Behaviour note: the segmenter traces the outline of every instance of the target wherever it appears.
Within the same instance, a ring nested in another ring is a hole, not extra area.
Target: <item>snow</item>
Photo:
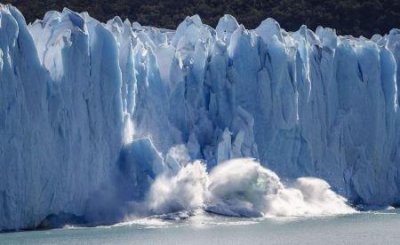
[[[165,212],[170,206],[169,201],[173,195],[182,197],[180,203],[172,207],[197,207],[207,205],[207,199],[186,191],[190,183],[180,174],[184,169],[193,179],[197,190],[210,189],[196,182],[223,162],[235,158],[249,157],[258,159],[261,165],[250,171],[272,179],[275,186],[285,185],[277,176],[285,180],[295,180],[300,177],[311,176],[318,179],[299,179],[295,187],[280,187],[283,201],[288,198],[294,202],[285,202],[288,211],[268,211],[267,202],[250,200],[257,207],[248,213],[293,214],[293,204],[302,206],[300,215],[324,208],[313,201],[319,196],[324,200],[343,200],[331,193],[329,187],[355,204],[374,205],[394,205],[400,202],[399,141],[398,83],[400,75],[397,67],[400,62],[400,30],[394,29],[384,36],[375,35],[372,39],[337,36],[334,30],[320,27],[314,32],[303,26],[296,32],[285,32],[274,19],[265,19],[256,30],[248,30],[231,16],[223,16],[215,29],[203,24],[199,16],[187,17],[175,31],[143,26],[117,17],[103,24],[84,13],[79,14],[67,9],[48,12],[43,19],[27,25],[19,10],[9,5],[0,6],[0,231],[35,227],[49,215],[63,213],[90,218],[101,223],[115,220],[113,212],[124,215],[148,199],[148,194],[160,187],[164,202],[153,202],[155,213]],[[201,160],[205,165],[200,175],[188,166],[196,160]],[[221,197],[218,202],[222,210],[239,211]],[[264,189],[249,193],[265,201]],[[322,206],[335,211],[335,205],[330,206],[324,201]],[[158,180],[159,176],[167,176],[172,182]],[[170,189],[161,189],[166,182],[171,184]],[[292,198],[303,195],[303,202]],[[271,205],[281,205],[278,198]],[[312,198],[307,202],[310,189]],[[319,207],[310,208],[310,203]]]

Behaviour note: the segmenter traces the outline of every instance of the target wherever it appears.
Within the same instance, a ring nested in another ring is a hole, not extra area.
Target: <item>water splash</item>
[[[230,216],[245,217],[283,217],[316,216],[347,214],[357,212],[348,205],[346,199],[332,191],[329,184],[322,179],[307,177],[300,178],[289,184],[284,184],[274,172],[261,166],[259,162],[252,159],[235,159],[223,162],[207,173],[205,165],[198,161],[189,164],[184,167],[174,176],[161,175],[153,184],[146,204],[150,213],[159,214],[183,212],[189,212],[201,208],[213,213]]]

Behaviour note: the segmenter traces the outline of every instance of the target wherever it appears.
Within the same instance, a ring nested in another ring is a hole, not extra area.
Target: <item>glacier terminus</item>
[[[89,224],[115,223],[132,216],[177,214],[181,216],[192,215],[199,209],[218,214],[243,217],[319,215],[356,212],[352,206],[387,206],[400,204],[400,114],[399,110],[400,54],[400,30],[394,29],[384,36],[376,35],[369,39],[363,37],[339,36],[330,28],[318,27],[314,32],[303,25],[297,32],[287,32],[273,19],[265,19],[255,30],[248,30],[229,15],[223,16],[215,28],[203,24],[199,16],[188,17],[174,30],[143,26],[117,17],[103,24],[85,13],[77,13],[67,9],[47,12],[43,19],[27,24],[21,13],[11,5],[0,5],[0,231],[26,229],[76,219]]]

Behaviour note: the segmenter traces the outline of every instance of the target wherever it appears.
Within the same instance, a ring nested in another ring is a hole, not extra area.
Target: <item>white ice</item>
[[[43,19],[28,25],[19,11],[10,5],[0,5],[0,230],[36,227],[47,215],[70,214],[99,222],[111,222],[131,211],[133,203],[145,202],[149,192],[159,192],[163,199],[152,204],[154,213],[206,204],[209,210],[242,215],[248,211],[248,215],[304,215],[316,213],[336,213],[342,202],[328,187],[354,204],[373,205],[397,205],[400,201],[400,171],[398,90],[400,53],[400,30],[394,29],[384,36],[375,35],[372,39],[337,36],[334,30],[320,27],[314,32],[303,26],[297,32],[286,32],[274,19],[266,19],[255,30],[248,30],[231,16],[223,16],[215,29],[202,23],[199,16],[186,17],[176,31],[144,26],[117,17],[103,24],[85,14],[68,10],[48,12]],[[189,186],[204,175],[196,175],[187,164],[201,159],[211,183],[208,189],[214,194],[211,203],[199,197],[192,202],[192,196],[205,187],[196,183],[192,191]],[[258,158],[261,165],[248,161],[249,167],[226,171],[218,164],[227,160],[242,157]],[[243,182],[230,181],[231,185],[247,195],[244,199],[229,193],[224,186],[225,180],[212,176],[239,176]],[[166,190],[160,176],[172,177],[172,185]],[[244,192],[245,186],[259,185],[263,187]],[[193,180],[180,177],[181,171],[187,171]],[[241,170],[254,174],[254,179],[242,175]],[[174,205],[170,199],[175,195],[182,197]],[[291,182],[304,175],[321,179],[301,178],[287,186]],[[271,201],[269,193],[276,191],[276,195]],[[319,203],[319,198],[332,201]],[[277,176],[285,180],[285,184]]]

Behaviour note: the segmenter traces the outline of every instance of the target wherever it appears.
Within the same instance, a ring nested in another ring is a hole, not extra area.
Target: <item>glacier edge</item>
[[[202,159],[209,169],[226,160],[252,156],[283,178],[292,179],[304,176],[312,176],[324,179],[340,194],[346,197],[354,204],[379,205],[397,205],[400,201],[400,171],[398,92],[400,73],[400,30],[394,29],[385,36],[375,36],[371,39],[337,36],[334,30],[320,27],[314,32],[303,26],[296,32],[285,32],[274,19],[266,19],[255,30],[248,30],[229,15],[222,17],[215,29],[203,24],[198,16],[187,17],[175,31],[142,26],[117,17],[103,24],[84,13],[79,14],[69,10],[48,12],[43,19],[27,25],[21,13],[12,6],[0,5],[0,231],[35,227],[48,215],[63,212],[79,216],[88,214],[97,197],[111,195],[104,202],[142,200],[156,176],[165,171],[177,172],[191,161]]]

